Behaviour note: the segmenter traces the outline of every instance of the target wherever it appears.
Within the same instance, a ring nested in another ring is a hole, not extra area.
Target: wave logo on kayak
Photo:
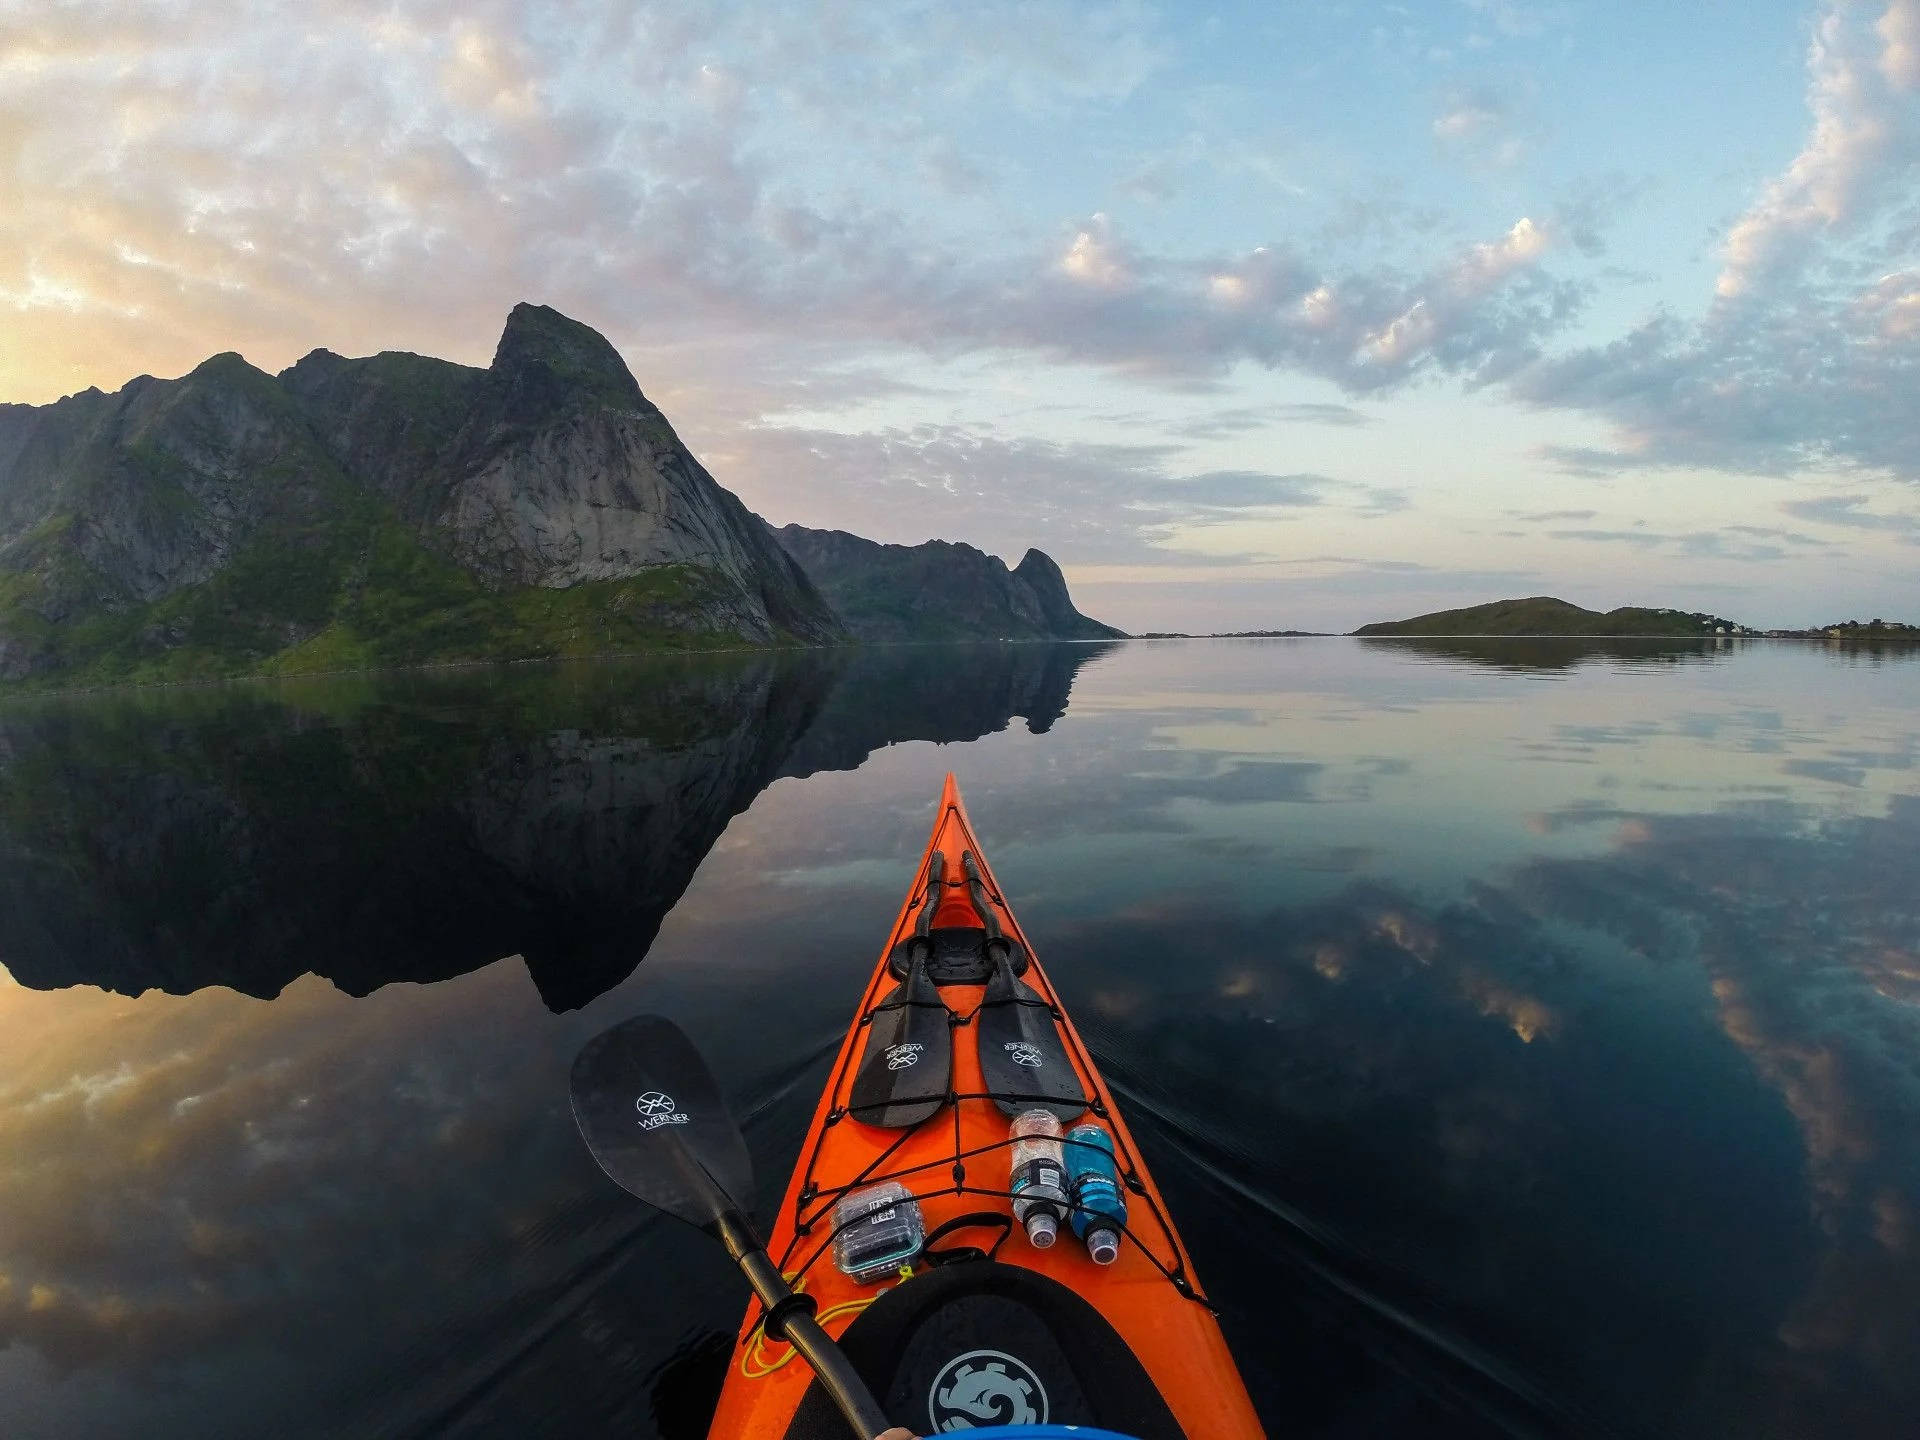
[[[649,1131],[668,1125],[687,1124],[690,1118],[684,1113],[677,1111],[674,1100],[663,1091],[646,1091],[635,1100],[636,1108],[640,1114],[639,1126],[644,1131]]]
[[[1028,1042],[1006,1042],[1004,1048],[1013,1063],[1022,1066],[1037,1068],[1043,1065],[1044,1057],[1038,1048]]]
[[[906,1042],[888,1047],[885,1051],[887,1067],[889,1071],[899,1071],[910,1067],[918,1063],[925,1046],[917,1042]]]
[[[1049,1415],[1049,1400],[1036,1372],[1019,1358],[998,1350],[982,1349],[966,1352],[948,1361],[937,1374],[929,1393],[930,1430],[936,1434],[969,1430],[989,1425],[1020,1425],[1045,1424]]]

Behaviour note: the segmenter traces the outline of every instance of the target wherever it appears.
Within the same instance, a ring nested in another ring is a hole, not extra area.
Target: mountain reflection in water
[[[0,817],[0,951],[17,981],[39,989],[87,983],[133,995],[154,988],[178,994],[218,983],[266,999],[306,972],[360,996],[392,981],[442,981],[518,952],[550,1010],[575,1009],[627,977],[727,824],[777,778],[859,766],[874,749],[906,740],[967,741],[1002,728],[1017,714],[1042,734],[1064,710],[1074,671],[1108,646],[901,647],[323,679],[216,691],[148,691],[43,703],[0,717],[0,756],[10,756]]]
[[[942,770],[958,770],[984,844],[1152,1161],[1273,1434],[1906,1436],[1920,1377],[1920,662],[1807,645],[1309,640],[704,657],[31,700],[0,706],[0,962],[0,1281],[0,1403],[8,1435],[699,1435],[744,1297],[725,1260],[607,1186],[579,1147],[565,1107],[566,1065],[589,1033],[644,1008],[682,1019],[729,1083],[770,1209],[855,996],[919,852]]]

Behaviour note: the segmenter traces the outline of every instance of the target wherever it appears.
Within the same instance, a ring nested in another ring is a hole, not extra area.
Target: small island
[[[1590,610],[1553,597],[1529,597],[1425,614],[1403,620],[1364,625],[1352,633],[1359,636],[1574,636],[1688,638],[1719,635],[1749,635],[1761,633],[1720,616],[1667,608],[1622,607],[1604,613]]]
[[[1802,629],[1759,629],[1709,613],[1684,611],[1672,608],[1624,607],[1605,612],[1592,611],[1553,597],[1529,597],[1425,614],[1403,620],[1371,623],[1351,632],[1359,637],[1577,637],[1695,639],[1731,636],[1764,638],[1837,640],[1849,643],[1920,643],[1920,626],[1875,618],[1870,621],[1849,620]]]
[[[1852,619],[1802,630],[1776,630],[1764,632],[1770,637],[1834,640],[1850,643],[1920,643],[1920,625],[1884,620],[1877,617],[1867,621]]]

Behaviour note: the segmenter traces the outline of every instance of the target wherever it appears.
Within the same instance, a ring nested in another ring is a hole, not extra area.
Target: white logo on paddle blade
[[[666,1125],[687,1124],[689,1117],[683,1113],[677,1112],[674,1100],[662,1091],[648,1091],[639,1096],[635,1103],[641,1117],[638,1123],[643,1130],[651,1130]]]
[[[916,1042],[907,1042],[889,1047],[884,1052],[887,1058],[887,1068],[891,1071],[896,1071],[913,1066],[917,1063],[924,1048],[923,1044]]]
[[[950,1433],[992,1425],[1045,1424],[1050,1411],[1047,1396],[1037,1374],[1016,1356],[993,1350],[974,1350],[951,1359],[938,1373],[929,1392],[929,1418],[933,1433]]]
[[[1027,1042],[1005,1042],[1004,1047],[1013,1063],[1029,1067],[1041,1067],[1045,1059],[1039,1049]]]

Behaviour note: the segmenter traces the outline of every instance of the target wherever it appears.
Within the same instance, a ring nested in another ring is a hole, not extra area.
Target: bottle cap
[[[1116,1261],[1119,1250],[1118,1236],[1112,1230],[1105,1228],[1097,1228],[1089,1231],[1086,1236],[1086,1246],[1091,1257],[1097,1264],[1107,1265]]]
[[[1058,1119],[1051,1111],[1037,1107],[1022,1112],[1014,1118],[1010,1126],[1011,1133],[1016,1137],[1040,1135],[1050,1137],[1059,1137],[1064,1131]]]
[[[1058,1234],[1058,1223],[1053,1215],[1044,1210],[1036,1210],[1027,1216],[1025,1223],[1028,1240],[1035,1248],[1042,1249],[1050,1248],[1055,1242]]]

